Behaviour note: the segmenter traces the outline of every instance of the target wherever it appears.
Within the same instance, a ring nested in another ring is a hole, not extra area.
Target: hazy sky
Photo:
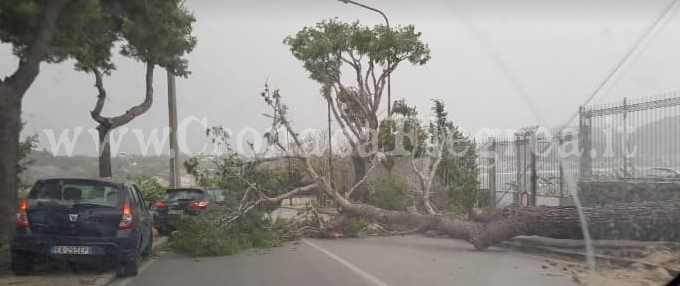
[[[393,26],[413,24],[432,49],[432,59],[426,66],[414,67],[404,64],[392,76],[392,99],[404,98],[418,107],[421,114],[428,114],[432,98],[443,99],[455,123],[473,132],[481,128],[519,128],[533,123],[554,127],[571,116],[641,34],[673,0],[507,1],[398,1],[364,0],[365,4],[380,8],[388,15]],[[285,37],[326,18],[337,17],[345,22],[358,20],[370,25],[383,23],[379,14],[333,0],[242,1],[190,0],[186,3],[198,19],[194,29],[199,42],[195,50],[189,57],[192,76],[177,81],[180,119],[188,116],[207,117],[209,125],[221,125],[237,132],[246,127],[262,130],[270,124],[260,113],[268,111],[257,95],[267,77],[272,86],[280,88],[290,108],[297,128],[323,128],[326,124],[325,103],[318,94],[319,84],[307,78],[307,73],[282,42]],[[49,146],[42,129],[54,129],[58,135],[65,128],[93,128],[95,124],[88,114],[97,99],[92,76],[73,71],[72,61],[57,65],[43,64],[41,73],[24,100],[24,120],[28,122],[27,133],[40,133],[42,145]],[[632,97],[652,95],[680,89],[680,17],[677,6],[650,38],[594,102],[619,100],[625,96]],[[118,114],[144,98],[144,66],[118,56],[115,61],[119,69],[104,81],[109,95],[104,114]],[[148,113],[130,123],[129,128],[140,128],[147,131],[168,126],[165,72],[156,69],[154,105]],[[0,45],[0,76],[6,76],[16,68],[17,61],[7,45]],[[203,129],[194,123],[187,135],[191,147],[198,150],[203,141]],[[83,133],[76,148],[77,154],[95,154],[91,135]],[[139,148],[135,136],[129,132],[120,151],[138,152]]]

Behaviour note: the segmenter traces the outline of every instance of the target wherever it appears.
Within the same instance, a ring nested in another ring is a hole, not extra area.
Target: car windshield
[[[77,207],[83,206],[92,207],[116,207],[120,206],[121,190],[117,187],[107,183],[88,181],[75,181],[53,180],[52,181],[40,182],[36,184],[29,194],[28,199],[29,207],[52,206]]]

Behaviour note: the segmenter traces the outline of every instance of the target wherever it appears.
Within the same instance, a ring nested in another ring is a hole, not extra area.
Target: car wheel
[[[19,251],[11,251],[11,268],[13,273],[18,276],[23,276],[27,275],[31,272],[32,268],[32,254],[27,252]]]
[[[152,236],[149,240],[149,241],[142,251],[141,254],[141,256],[145,257],[149,256],[152,252],[153,248],[153,238]]]
[[[134,257],[136,258],[130,261],[125,261],[121,262],[116,273],[118,277],[130,277],[135,276],[138,274],[139,262],[139,257]]]

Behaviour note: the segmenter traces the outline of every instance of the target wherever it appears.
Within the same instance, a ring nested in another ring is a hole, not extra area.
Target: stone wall
[[[579,183],[579,195],[583,206],[601,206],[615,203],[651,201],[680,200],[680,180],[657,181],[647,180],[630,180],[626,181],[618,180],[613,181],[586,181]]]

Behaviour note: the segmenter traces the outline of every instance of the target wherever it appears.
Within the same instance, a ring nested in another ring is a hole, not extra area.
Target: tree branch
[[[57,20],[59,16],[69,0],[52,0],[45,1],[40,20],[39,28],[35,39],[21,59],[18,68],[10,77],[6,78],[5,84],[18,96],[22,97],[26,92],[38,75],[41,62],[45,60],[48,54],[48,49],[57,31]]]
[[[95,76],[95,86],[99,92],[97,96],[97,100],[94,109],[90,112],[91,116],[95,121],[101,125],[110,125],[107,119],[101,116],[102,111],[105,103],[106,97],[106,91],[103,85],[103,81],[101,72],[96,68],[92,68],[93,73]]]
[[[146,85],[145,96],[144,101],[140,104],[133,107],[128,110],[122,115],[116,117],[108,118],[108,120],[113,128],[119,127],[128,123],[135,118],[149,110],[153,102],[153,80],[154,70],[155,64],[151,63],[147,63],[145,85]]]
[[[368,100],[371,104],[372,109],[374,113],[378,111],[377,110],[379,106],[380,101],[379,100],[380,95],[375,91],[378,91],[374,88],[372,92],[370,88],[369,87],[369,78],[373,72],[374,68],[374,63],[373,59],[369,59],[368,69],[367,70],[365,74],[364,81],[365,88],[368,92],[373,94],[373,100]],[[376,100],[376,97],[378,97],[378,100]]]
[[[341,83],[340,79],[336,79],[336,83],[338,86],[339,90],[342,94],[347,96],[358,105],[360,109],[364,116],[367,120],[371,118],[371,114],[367,108],[366,107],[366,103],[362,101],[362,99],[353,92],[348,89]],[[337,96],[337,90],[336,92],[336,98]]]
[[[368,176],[375,168],[377,164],[374,162],[373,161],[372,165],[366,173],[349,191],[345,194],[345,198],[349,199],[350,198],[352,193],[357,189],[367,180]]]
[[[330,103],[333,114],[343,133],[348,140],[352,146],[354,148],[358,146],[347,130],[347,126],[345,124],[345,118],[341,117],[332,101],[332,98],[328,97],[326,101],[331,101]],[[349,125],[350,129],[350,130],[355,137],[354,138],[359,138],[359,133],[352,127],[354,126]]]
[[[436,175],[437,170],[442,160],[443,153],[443,149],[440,145],[438,148],[439,150],[438,155],[434,163],[431,168],[430,173],[427,179],[427,182],[424,187],[423,192],[423,198],[424,204],[428,213],[432,215],[437,214],[437,212],[434,208],[431,202],[431,187],[433,182]]]

